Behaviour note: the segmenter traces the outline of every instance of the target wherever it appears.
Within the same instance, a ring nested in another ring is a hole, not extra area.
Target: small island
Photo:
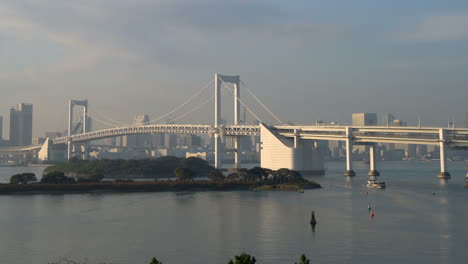
[[[255,167],[251,169],[238,169],[225,176],[221,170],[215,169],[204,160],[196,158],[187,158],[165,157],[160,159],[150,160],[135,160],[131,161],[115,160],[73,160],[66,164],[55,165],[47,168],[39,182],[34,174],[28,173],[18,174],[11,176],[9,184],[0,184],[0,194],[11,194],[76,193],[99,192],[149,192],[172,191],[217,191],[252,190],[296,191],[314,188],[321,188],[320,184],[304,179],[298,172],[287,169],[282,169],[275,171],[259,167]]]

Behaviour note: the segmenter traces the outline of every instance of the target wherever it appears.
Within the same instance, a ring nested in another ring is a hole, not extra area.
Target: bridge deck
[[[380,143],[398,143],[415,144],[436,145],[440,143],[440,133],[442,128],[445,134],[445,141],[449,147],[462,148],[468,148],[468,129],[460,128],[420,127],[408,127],[350,126],[351,130],[351,138],[355,144]],[[65,137],[53,138],[52,144],[65,144],[69,141],[77,143],[111,137],[140,134],[163,133],[202,134],[209,134],[218,133],[222,136],[260,136],[260,126],[250,125],[229,125],[216,128],[212,125],[169,124],[162,125],[152,125],[121,127],[114,128],[73,135],[69,138]],[[287,137],[293,137],[297,136],[303,139],[324,140],[332,140],[343,141],[347,139],[346,132],[346,126],[313,126],[291,125],[284,125],[271,127],[277,134]],[[33,145],[20,147],[0,148],[0,152],[8,152],[37,150],[41,148],[41,145]]]

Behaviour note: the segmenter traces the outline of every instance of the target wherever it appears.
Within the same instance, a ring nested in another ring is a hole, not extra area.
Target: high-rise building
[[[32,144],[32,127],[33,105],[22,103],[17,105],[10,108],[10,144],[13,146],[23,146]]]
[[[393,120],[392,124],[393,126],[397,126],[402,127],[407,126],[407,123],[404,121],[397,119],[395,120]]]
[[[153,146],[157,148],[165,148],[165,134],[163,133],[155,133],[153,136]]]
[[[468,128],[468,113],[465,113],[464,119],[463,122],[463,126],[464,128]]]
[[[352,125],[355,126],[375,126],[378,124],[377,119],[377,114],[375,113],[353,113],[352,116]]]
[[[141,135],[133,135],[123,136],[122,139],[122,146],[129,147],[146,148],[144,147],[152,146],[152,135],[143,134]],[[135,126],[139,126],[146,125],[150,122],[148,115],[144,114],[140,115],[136,115],[133,121],[132,125]]]
[[[0,116],[0,142],[3,138],[3,118],[4,117]]]
[[[395,116],[390,113],[389,113],[385,115],[383,121],[383,125],[386,126],[390,126],[392,125],[394,120],[395,120]]]
[[[376,113],[353,113],[352,116],[352,126],[378,126],[377,115]],[[368,148],[368,146],[360,145],[357,145],[353,146],[353,150],[358,150],[359,153],[364,153]]]
[[[185,134],[180,134],[182,135],[178,135],[178,141],[177,145],[180,146],[194,147],[198,147],[201,146],[201,137],[197,135]]]
[[[168,149],[172,149],[176,147],[177,145],[177,135],[175,134],[165,134],[165,147]]]

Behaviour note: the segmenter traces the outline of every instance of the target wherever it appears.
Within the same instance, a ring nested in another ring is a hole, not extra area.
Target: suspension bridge
[[[446,178],[450,177],[447,166],[446,150],[450,148],[461,149],[468,149],[468,129],[458,128],[423,127],[334,126],[287,125],[280,119],[241,81],[239,76],[215,74],[215,78],[183,103],[165,114],[142,125],[129,125],[101,114],[105,121],[90,113],[87,100],[70,100],[68,112],[68,135],[46,140],[44,144],[38,145],[0,149],[0,153],[11,152],[38,151],[40,159],[45,161],[55,159],[53,153],[55,149],[66,146],[66,158],[70,159],[73,155],[74,145],[81,145],[84,150],[87,142],[105,138],[142,134],[166,133],[189,134],[202,134],[214,136],[214,164],[216,168],[221,168],[221,145],[224,138],[229,137],[233,139],[234,167],[240,168],[240,150],[239,146],[240,138],[244,136],[260,136],[261,148],[260,162],[262,167],[273,169],[286,168],[306,172],[324,172],[323,162],[317,142],[321,140],[332,141],[344,141],[346,146],[346,176],[355,176],[352,166],[352,151],[353,145],[364,145],[369,146],[370,164],[369,176],[379,176],[375,160],[375,143],[389,143],[434,145],[439,147],[440,155],[440,172],[437,177]],[[175,122],[195,112],[214,100],[214,124],[175,124]],[[227,91],[233,98],[234,113],[232,125],[223,124],[221,116],[221,91]],[[240,90],[241,84],[255,101],[256,106],[261,107],[270,117],[274,124],[268,124],[259,117],[240,96]],[[214,94],[207,99],[182,114],[174,115],[186,106],[200,98],[206,90],[214,85]],[[248,125],[241,118],[241,106],[256,120],[259,125]],[[111,126],[111,128],[90,131],[90,120]],[[80,124],[73,126],[75,107],[81,107]]]

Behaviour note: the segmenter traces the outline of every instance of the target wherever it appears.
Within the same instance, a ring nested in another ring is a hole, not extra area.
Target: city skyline
[[[0,99],[0,114],[8,124],[8,106],[27,101],[35,106],[34,137],[41,136],[47,131],[63,131],[66,125],[67,116],[65,112],[69,99],[89,99],[90,107],[122,122],[130,123],[134,115],[141,114],[157,117],[184,101],[186,94],[192,94],[212,79],[214,73],[239,74],[241,78],[282,120],[297,124],[312,124],[319,120],[351,124],[351,113],[364,112],[377,113],[379,117],[391,113],[410,124],[416,125],[420,116],[423,125],[446,126],[449,119],[455,119],[456,126],[460,125],[466,110],[464,99],[468,96],[468,54],[463,48],[468,40],[468,4],[462,1],[443,3],[436,1],[413,1],[410,5],[405,1],[393,1],[389,3],[344,3],[336,1],[297,1],[294,5],[281,2],[238,1],[234,2],[207,0],[191,3],[185,0],[167,1],[105,1],[76,4],[53,0],[37,2],[27,1],[23,4],[8,0],[0,3],[0,35],[4,44],[3,52],[7,59],[0,62],[0,83],[3,93]],[[211,107],[207,106],[190,118],[201,123],[212,123]],[[4,137],[8,139],[8,131],[4,131]]]
[[[349,113],[350,115],[348,120],[343,123],[338,123],[332,120],[316,120],[314,124],[310,123],[300,123],[294,125],[344,125],[355,126],[368,125],[391,126],[400,126],[401,122],[410,126],[416,126],[420,125],[425,126],[429,126],[434,125],[434,122],[427,122],[423,124],[420,116],[418,116],[418,120],[414,121],[408,121],[397,118],[391,113],[387,113],[380,115],[376,113]],[[24,103],[20,103],[9,107],[10,115],[6,115],[6,118],[0,115],[0,140],[10,141],[10,137],[5,136],[11,134],[11,120],[10,122],[12,108],[13,109],[21,105],[28,105],[32,106],[32,104]],[[32,126],[31,130],[31,138],[47,138],[49,134],[61,134],[67,131],[67,127],[56,129],[57,130],[45,128],[46,129],[37,133],[38,129],[34,130],[34,118],[31,117]],[[453,118],[449,118],[443,123],[437,124],[440,126],[463,128],[468,128],[468,113],[465,113],[461,119],[457,120]],[[150,119],[147,114],[135,114],[132,120],[129,121],[125,124],[118,124],[121,126],[128,126],[137,125],[143,121],[138,119],[144,118],[148,122]],[[354,123],[355,117],[357,115],[372,115],[372,124],[367,124],[366,121],[361,121],[362,123]],[[389,116],[392,118],[392,122],[387,123]],[[2,123],[8,122],[7,127]],[[227,122],[224,118],[222,122]],[[98,130],[103,128],[98,126]],[[292,123],[285,121],[285,123]]]

